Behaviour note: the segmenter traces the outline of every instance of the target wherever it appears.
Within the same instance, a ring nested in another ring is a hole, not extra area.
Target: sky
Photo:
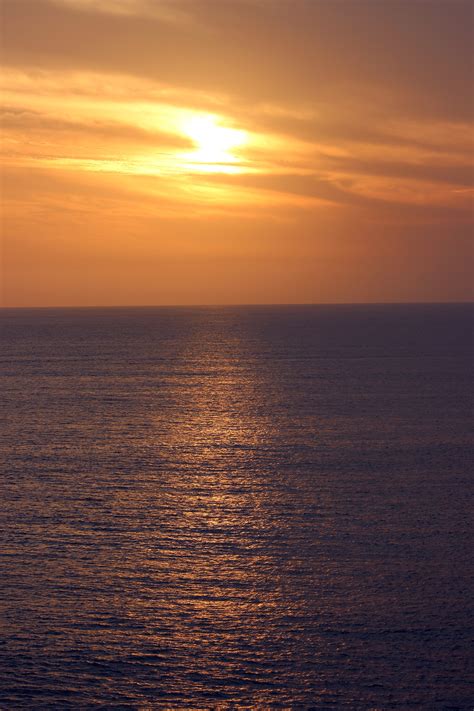
[[[473,3],[462,0],[2,0],[2,222],[1,305],[6,306],[54,306],[466,301],[473,299]]]

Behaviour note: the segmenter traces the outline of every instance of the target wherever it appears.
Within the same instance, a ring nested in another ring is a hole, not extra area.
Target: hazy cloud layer
[[[192,300],[225,301],[225,279],[238,259],[243,285],[229,290],[228,300],[396,300],[395,278],[403,261],[408,275],[405,288],[399,283],[400,300],[468,298],[472,291],[467,266],[472,258],[468,235],[472,218],[473,169],[472,3],[459,0],[3,0],[4,244],[8,303],[40,299],[47,292],[35,290],[34,264],[41,252],[42,279],[53,263],[66,272],[73,270],[74,256],[85,253],[94,276],[90,300],[124,303],[119,294],[122,278],[113,271],[105,281],[113,293],[109,300],[101,284],[99,263],[134,259],[134,249],[146,257],[137,260],[134,303],[161,300],[147,266],[141,277],[138,263],[154,264],[161,277],[173,261],[186,264],[185,279],[196,279]],[[203,170],[193,156],[197,142],[182,129],[188,117],[214,115],[225,128],[247,132],[244,144],[235,148],[235,163],[217,160]],[[373,276],[369,291],[356,276],[362,260],[385,279]],[[432,259],[412,243],[428,245],[432,234],[434,254],[430,278],[424,260]],[[48,300],[60,303],[67,293],[67,279]],[[218,255],[223,278],[203,266]],[[364,244],[363,254],[351,248],[351,238]],[[390,262],[382,245],[390,234]],[[268,284],[268,298],[261,296],[260,282]],[[252,261],[257,253],[260,283]],[[64,250],[64,233],[74,236]]]

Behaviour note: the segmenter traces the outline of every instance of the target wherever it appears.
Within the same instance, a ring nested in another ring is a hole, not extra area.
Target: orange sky
[[[473,279],[472,226],[472,3],[453,0],[2,0],[3,64],[2,306],[157,304],[439,301],[471,300]]]

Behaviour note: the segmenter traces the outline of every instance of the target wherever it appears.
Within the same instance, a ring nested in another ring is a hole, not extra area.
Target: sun
[[[182,121],[181,132],[192,140],[196,147],[194,151],[183,155],[189,167],[190,163],[194,168],[208,172],[239,172],[238,164],[240,159],[232,151],[247,142],[247,135],[245,131],[227,127],[220,124],[219,118],[214,115],[196,115]]]

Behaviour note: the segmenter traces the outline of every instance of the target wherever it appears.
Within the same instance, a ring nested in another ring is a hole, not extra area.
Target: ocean
[[[472,709],[474,689],[467,670],[473,636],[472,565],[472,305],[439,305],[399,305],[16,309],[1,309],[2,429],[0,453],[4,463],[0,498],[2,630],[0,644],[0,709],[35,709]]]

